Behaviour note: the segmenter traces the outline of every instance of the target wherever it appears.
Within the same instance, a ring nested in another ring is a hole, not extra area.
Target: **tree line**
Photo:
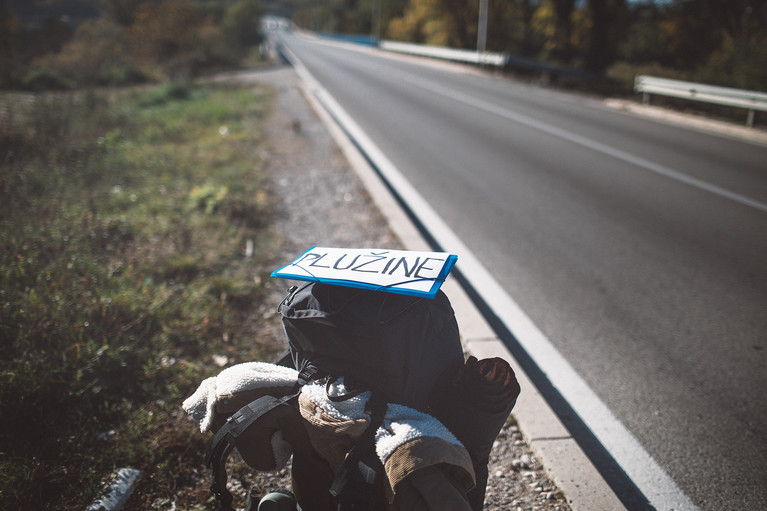
[[[756,90],[767,90],[767,1],[757,0],[488,0],[487,49],[542,61],[547,63],[629,79],[637,72],[649,72],[669,77]],[[371,34],[376,37],[424,44],[476,49],[480,0],[294,0],[293,20],[304,28],[326,32]]]
[[[112,85],[188,79],[209,72],[239,64],[261,40],[259,21],[263,14],[263,5],[257,0],[49,0],[45,2],[32,2],[28,0],[0,0],[0,88],[45,89],[60,89],[99,85]]]
[[[44,0],[0,0],[0,88],[44,88],[151,81],[193,76],[239,63],[259,40],[258,18],[265,13],[289,17],[299,26],[313,31],[365,35],[393,40],[470,49],[477,48],[480,0]],[[486,49],[568,68],[606,75],[629,84],[640,73],[754,90],[767,90],[767,0],[488,0]],[[48,8],[48,16],[29,23],[30,12]],[[56,15],[65,9],[69,16]]]

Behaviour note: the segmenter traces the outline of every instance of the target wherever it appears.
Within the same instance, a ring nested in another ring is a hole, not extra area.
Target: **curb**
[[[523,390],[511,414],[516,418],[522,433],[554,482],[564,494],[574,511],[621,510],[626,508],[600,474],[536,388],[519,364],[488,324],[455,278],[449,277],[442,287],[450,299],[455,311],[465,349],[478,358],[499,357],[508,361],[514,370]],[[366,158],[313,94],[303,77],[300,82],[305,97],[322,121],[369,193],[372,199],[406,249],[427,251],[432,249],[376,172]]]
[[[602,101],[604,107],[672,125],[745,142],[761,145],[767,145],[767,131],[759,128],[751,128],[720,120],[708,118],[704,116],[675,111],[670,109],[639,103],[635,101],[613,98],[607,98]]]

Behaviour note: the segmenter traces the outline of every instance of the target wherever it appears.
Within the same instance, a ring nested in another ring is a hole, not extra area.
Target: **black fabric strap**
[[[227,480],[226,467],[226,461],[231,451],[236,445],[237,439],[243,433],[261,417],[270,411],[297,398],[303,386],[314,378],[318,372],[314,366],[307,366],[300,371],[297,380],[289,394],[279,398],[272,396],[264,396],[253,401],[233,414],[219,430],[210,443],[205,459],[206,466],[212,469],[211,490],[221,505],[222,511],[232,511],[232,505],[233,497],[226,487]]]
[[[351,390],[347,390],[344,394],[333,394],[331,391],[331,386],[341,377],[335,376],[327,378],[325,389],[326,389],[326,395],[329,400],[335,403],[342,402],[359,395],[366,390],[359,388]],[[344,380],[348,382],[348,378]]]
[[[378,393],[373,393],[367,404],[368,411],[371,416],[370,423],[348,454],[338,471],[329,492],[336,500],[339,511],[371,509],[371,503],[374,496],[373,486],[383,467],[375,452],[375,433],[383,423],[388,404]],[[356,491],[358,486],[364,486],[364,491]]]

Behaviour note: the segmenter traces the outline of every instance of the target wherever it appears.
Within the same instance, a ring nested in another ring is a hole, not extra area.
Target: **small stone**
[[[115,443],[116,430],[112,429],[108,431],[101,432],[96,435],[96,442],[102,444],[107,444],[111,445],[111,444]]]
[[[526,454],[524,454],[518,458],[513,460],[512,465],[517,471],[524,470],[528,470],[532,468],[532,457]]]

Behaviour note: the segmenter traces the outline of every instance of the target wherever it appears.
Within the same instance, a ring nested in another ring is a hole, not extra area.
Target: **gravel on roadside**
[[[297,74],[289,67],[276,64],[259,70],[229,74],[225,80],[266,85],[275,91],[274,104],[265,122],[267,173],[272,176],[272,191],[278,204],[275,228],[282,241],[282,260],[286,264],[304,251],[314,246],[401,248],[400,242],[392,232],[326,128],[304,97]],[[570,507],[566,498],[551,480],[514,421],[512,415],[495,442],[490,458],[488,483],[484,509],[489,511],[512,510],[569,511]],[[241,478],[231,477],[230,483],[236,496],[235,502],[245,502],[246,488],[252,487],[268,490],[289,487],[289,470],[285,469],[276,473],[253,473]],[[283,338],[279,319],[274,311],[284,295],[287,283],[272,278],[269,283],[272,299],[259,312],[265,316],[274,315],[275,338]]]

